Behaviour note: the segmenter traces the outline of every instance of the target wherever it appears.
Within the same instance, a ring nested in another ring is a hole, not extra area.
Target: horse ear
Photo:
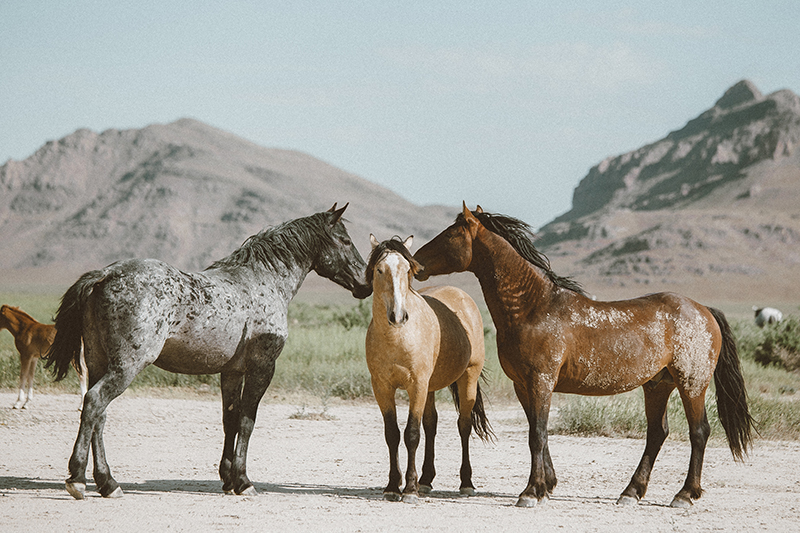
[[[336,208],[336,204],[327,212],[331,214],[331,219],[330,223],[332,226],[339,222],[342,217],[344,212],[348,206],[349,202],[341,208],[337,210]]]
[[[464,201],[462,210],[464,218],[468,225],[470,232],[474,238],[477,232],[477,228],[480,223],[479,221],[472,213],[467,207]]]
[[[408,248],[409,252],[413,243],[413,235],[410,235],[403,243],[407,250]]]
[[[371,233],[370,236],[370,241],[372,249],[372,250],[376,249],[379,245],[379,242],[374,235],[374,234]]]
[[[337,204],[336,201],[333,205],[327,212],[331,213],[335,211],[337,207]]]
[[[476,212],[481,213],[483,213],[484,212],[481,206],[479,205],[477,205]]]

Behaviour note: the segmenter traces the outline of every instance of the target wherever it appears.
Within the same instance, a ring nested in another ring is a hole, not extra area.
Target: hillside
[[[588,290],[604,298],[623,297],[658,290],[677,290],[699,298],[751,301],[760,304],[777,301],[800,302],[800,98],[787,89],[763,96],[753,84],[745,80],[731,87],[711,108],[664,138],[632,152],[609,158],[592,168],[575,189],[572,209],[540,229],[537,245],[548,254],[559,273],[571,275],[585,284]]]
[[[122,258],[151,257],[162,259],[183,269],[198,270],[231,252],[250,236],[265,227],[349,202],[346,225],[363,255],[369,251],[369,232],[381,237],[414,234],[422,242],[452,222],[454,209],[415,206],[391,191],[300,152],[262,147],[194,120],[184,119],[172,123],[131,130],[109,130],[98,134],[83,128],[64,138],[48,142],[25,161],[10,160],[0,168],[0,266],[5,278],[21,272],[22,277],[57,283]]]

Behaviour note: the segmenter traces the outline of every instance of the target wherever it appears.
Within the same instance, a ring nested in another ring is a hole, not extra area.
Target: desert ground
[[[111,404],[105,431],[106,448],[112,471],[126,493],[122,499],[104,499],[91,490],[85,501],[75,501],[64,489],[68,459],[79,424],[78,395],[37,394],[26,410],[12,410],[14,391],[0,392],[0,523],[4,532],[79,531],[218,531],[241,526],[260,531],[604,531],[797,531],[800,526],[800,442],[758,441],[746,462],[736,464],[722,441],[716,438],[707,451],[703,478],[705,494],[691,509],[672,509],[667,506],[683,482],[689,458],[689,443],[670,436],[655,466],[648,494],[638,506],[622,507],[614,504],[641,457],[643,440],[551,435],[550,446],[559,481],[553,499],[535,509],[514,508],[517,494],[525,487],[529,469],[526,425],[517,404],[489,405],[488,413],[498,438],[494,444],[471,440],[476,497],[461,497],[458,493],[459,448],[453,406],[441,404],[437,445],[437,473],[433,493],[416,504],[384,502],[381,491],[387,479],[387,455],[381,419],[374,403],[331,401],[324,405],[268,394],[262,402],[249,452],[248,473],[259,493],[256,497],[224,496],[217,473],[222,440],[220,405],[213,395],[150,397],[127,392]]]

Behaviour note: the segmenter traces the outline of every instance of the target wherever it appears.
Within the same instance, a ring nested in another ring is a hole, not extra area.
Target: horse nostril
[[[402,323],[406,323],[408,320],[408,313],[404,311],[403,316]]]

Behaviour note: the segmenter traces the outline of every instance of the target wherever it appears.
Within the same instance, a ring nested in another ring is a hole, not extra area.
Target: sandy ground
[[[138,398],[127,393],[111,404],[104,438],[112,471],[126,493],[122,499],[108,500],[91,491],[86,501],[74,501],[64,489],[68,458],[78,426],[77,396],[39,394],[27,410],[10,410],[15,394],[0,392],[0,530],[5,531],[215,531],[240,526],[261,531],[523,531],[796,531],[800,530],[800,443],[760,441],[745,464],[734,463],[726,447],[713,446],[707,449],[704,473],[705,495],[688,511],[666,507],[683,482],[689,455],[688,443],[669,439],[655,467],[648,494],[637,507],[621,507],[614,504],[637,464],[644,445],[640,440],[551,436],[551,450],[559,481],[554,497],[546,505],[531,509],[514,508],[517,494],[525,487],[529,466],[526,428],[517,405],[494,406],[488,411],[499,440],[488,446],[473,438],[473,466],[478,495],[470,498],[458,496],[458,463],[460,455],[453,407],[441,404],[434,493],[415,504],[383,502],[382,490],[387,478],[387,455],[379,412],[373,403],[329,402],[321,419],[295,419],[292,415],[323,413],[323,406],[305,406],[272,398],[263,401],[250,449],[248,472],[260,494],[255,497],[224,496],[217,473],[222,437],[220,406],[211,399]]]

